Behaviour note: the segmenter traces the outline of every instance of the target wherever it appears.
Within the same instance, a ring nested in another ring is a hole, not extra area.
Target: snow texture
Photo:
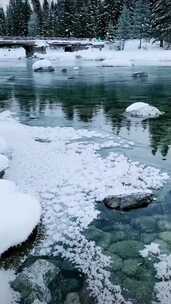
[[[7,157],[3,155],[0,154],[0,172],[5,171],[9,166],[9,161]]]
[[[162,115],[162,112],[161,112],[155,107],[143,102],[137,102],[135,103],[134,103],[128,107],[127,107],[125,112],[131,116],[135,117],[150,118],[154,118],[159,116]]]
[[[13,150],[13,160],[8,171],[8,177],[16,182],[21,191],[33,193],[40,196],[43,212],[43,224],[46,228],[46,238],[39,247],[35,248],[34,254],[39,254],[61,255],[75,264],[77,268],[86,275],[89,290],[92,296],[96,298],[98,304],[116,304],[131,303],[124,300],[119,286],[113,286],[110,280],[110,268],[111,262],[110,258],[104,255],[100,247],[96,246],[95,242],[87,240],[84,234],[85,230],[92,221],[97,218],[99,212],[96,208],[96,201],[102,201],[106,196],[115,195],[125,195],[133,193],[150,193],[154,190],[160,189],[168,178],[167,174],[162,173],[157,169],[139,164],[138,162],[133,162],[123,155],[119,155],[113,152],[104,157],[101,156],[101,148],[111,146],[115,149],[115,142],[113,137],[107,133],[100,133],[83,129],[78,130],[68,127],[59,128],[61,127],[49,128],[24,126],[9,116],[9,113],[4,113],[0,119],[0,136],[8,139]],[[116,146],[122,146],[123,142],[121,139]],[[94,144],[95,139],[100,144]],[[132,142],[127,144],[132,146]]]
[[[41,210],[39,201],[32,197],[27,194],[20,193],[14,183],[6,180],[0,180],[0,197],[1,195],[0,206],[0,255],[11,247],[15,246],[21,243],[27,239],[35,227],[38,223],[40,219]]]
[[[42,60],[36,61],[33,65],[33,70],[36,71],[50,71],[54,70],[54,68],[52,64],[49,60],[44,59]]]
[[[146,245],[144,250],[140,251],[140,256],[141,254],[144,258],[153,259],[154,263],[154,268],[156,272],[156,277],[157,281],[155,284],[154,290],[156,301],[153,302],[153,304],[158,304],[156,303],[165,304],[170,304],[171,302],[171,255],[163,254],[161,252],[159,244],[155,243],[151,243],[150,245]]]
[[[3,137],[0,137],[0,154],[2,154],[6,155],[8,153],[9,149],[9,148],[6,142]]]
[[[0,303],[5,304],[14,304],[19,302],[17,302],[19,299],[19,294],[13,291],[13,290],[10,286],[10,282],[14,280],[15,279],[15,275],[13,271],[12,270],[8,270],[0,269]]]

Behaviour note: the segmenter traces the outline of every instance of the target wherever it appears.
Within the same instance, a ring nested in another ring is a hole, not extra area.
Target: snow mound
[[[44,60],[40,60],[34,63],[33,66],[33,70],[36,72],[51,72],[55,70],[55,69],[52,64],[49,60],[43,59]]]
[[[9,166],[9,161],[7,157],[3,155],[0,154],[0,174],[3,170],[4,172]]]
[[[27,240],[27,239],[32,232],[35,227],[38,223],[40,219],[41,210],[40,205],[38,200],[28,194],[20,193],[14,183],[6,180],[0,180],[0,198],[1,196],[0,203],[0,255],[11,247],[15,246]]]
[[[141,102],[138,102],[134,103],[126,108],[125,112],[130,115],[134,117],[152,118],[158,117],[163,114],[160,110],[155,107],[148,104],[148,103]]]

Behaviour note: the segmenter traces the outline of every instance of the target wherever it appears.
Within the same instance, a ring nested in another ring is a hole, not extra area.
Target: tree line
[[[171,41],[171,0],[56,0],[43,0],[43,4],[40,0],[16,0],[10,0],[6,9],[0,8],[0,36],[7,36],[58,37],[69,37],[92,38],[106,39],[113,40],[117,38],[124,41],[127,39],[139,38],[141,48],[141,40],[144,38],[155,38],[161,41],[161,47],[164,41]]]

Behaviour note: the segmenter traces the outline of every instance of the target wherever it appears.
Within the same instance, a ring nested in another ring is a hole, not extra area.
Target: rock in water
[[[149,118],[153,118],[158,117],[163,114],[160,110],[155,107],[148,104],[148,103],[141,102],[138,102],[134,103],[128,107],[127,107],[125,111],[129,116],[136,117]]]
[[[61,71],[63,72],[61,73],[67,73],[67,68],[63,68]]]
[[[9,76],[7,80],[10,81],[15,81],[15,76],[10,76],[10,78]]]
[[[124,196],[113,196],[105,198],[103,202],[107,208],[123,211],[128,211],[134,209],[145,207],[149,205],[153,200],[153,198],[152,194],[130,194],[132,195]]]
[[[51,293],[48,287],[54,279],[58,276],[59,272],[59,269],[52,263],[44,259],[38,259],[37,261],[33,263],[30,267],[26,268],[20,273],[17,275],[16,279],[12,282],[11,283],[11,287],[16,291],[20,293],[20,296],[23,304],[24,303],[31,304],[36,303],[40,304],[47,303],[45,304],[51,303],[52,298]]]
[[[136,72],[132,74],[133,79],[134,78],[138,78],[142,79],[143,78],[147,78],[148,76],[149,75],[145,72]]]
[[[51,72],[55,71],[55,69],[50,61],[48,60],[42,59],[44,60],[40,60],[34,63],[33,66],[33,70],[36,72]]]

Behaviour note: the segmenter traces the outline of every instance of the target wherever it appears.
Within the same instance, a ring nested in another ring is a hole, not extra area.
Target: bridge
[[[87,49],[90,47],[95,48],[99,48],[100,50],[104,47],[104,43],[99,42],[95,42],[89,39],[83,39],[55,38],[44,38],[38,39],[30,38],[10,37],[0,37],[0,48],[11,48],[20,47],[24,48],[26,55],[27,59],[28,58],[33,56],[35,52],[39,52],[46,53],[46,49],[47,47],[54,48],[63,48],[65,52],[71,52],[80,50]]]

